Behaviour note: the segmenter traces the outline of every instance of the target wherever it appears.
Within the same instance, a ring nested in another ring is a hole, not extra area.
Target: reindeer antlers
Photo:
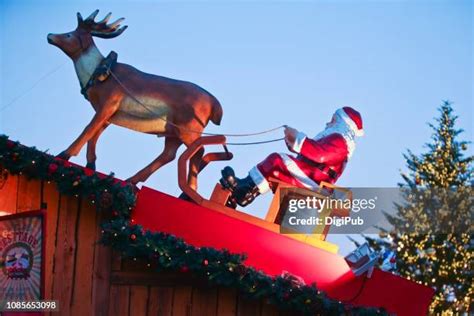
[[[113,38],[120,35],[128,26],[124,26],[120,27],[120,23],[125,19],[121,18],[110,24],[107,23],[111,16],[111,12],[106,15],[101,21],[97,22],[94,21],[99,12],[98,8],[88,17],[84,21],[79,11],[77,14],[78,23],[78,27],[83,29],[89,31],[92,36],[104,38]]]

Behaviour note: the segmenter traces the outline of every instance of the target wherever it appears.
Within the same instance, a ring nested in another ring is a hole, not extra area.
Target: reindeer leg
[[[182,142],[179,138],[173,137],[166,137],[165,142],[165,146],[163,152],[153,161],[147,166],[138,172],[133,176],[127,180],[134,184],[146,181],[150,175],[163,166],[175,159],[177,151],[180,146]]]
[[[99,138],[103,131],[107,128],[110,123],[106,122],[96,134],[88,141],[87,146],[87,163],[86,167],[96,171],[96,167],[95,162],[97,158],[96,155],[96,145]]]
[[[77,139],[64,151],[59,154],[58,157],[67,160],[72,156],[76,156],[80,151],[83,146],[96,134],[113,115],[117,110],[119,106],[119,102],[116,100],[111,100],[103,106],[94,116],[90,123],[86,127]]]

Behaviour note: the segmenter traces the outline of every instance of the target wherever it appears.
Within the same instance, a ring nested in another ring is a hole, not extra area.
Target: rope
[[[285,128],[288,126],[284,125],[278,126],[273,128],[258,132],[250,133],[232,134],[214,133],[205,132],[186,128],[180,126],[161,117],[157,117],[164,121],[168,124],[177,128],[184,131],[192,133],[197,133],[202,135],[215,136],[219,136],[221,135],[231,137],[245,137],[261,135],[275,131],[279,129]],[[121,81],[115,74],[111,69],[110,73],[126,93],[136,102],[144,108],[150,113],[155,114],[149,107],[136,98],[133,94]],[[253,145],[274,142],[283,140],[285,138],[279,138],[275,139],[257,142],[239,143],[225,143],[231,145]]]
[[[238,146],[239,145],[256,145],[275,142],[281,141],[285,139],[285,137],[283,137],[281,138],[273,139],[264,141],[250,142],[237,142],[239,143],[231,142],[226,142],[226,145]]]
[[[41,77],[28,88],[21,93],[14,97],[11,101],[0,108],[0,112],[2,112],[14,103],[19,99],[25,95],[34,88],[42,81],[48,77],[56,72],[65,65],[67,61],[64,62]]]

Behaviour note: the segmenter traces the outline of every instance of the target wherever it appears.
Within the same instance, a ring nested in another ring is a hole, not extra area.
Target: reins
[[[256,136],[269,133],[281,129],[288,127],[286,125],[282,125],[269,129],[257,132],[249,133],[231,134],[233,133],[212,133],[200,131],[182,127],[162,117],[157,117],[161,120],[172,126],[177,128],[183,131],[191,133],[196,133],[201,135],[214,136],[222,135],[228,137],[245,137]],[[155,114],[149,107],[138,99],[134,95],[122,82],[110,68],[110,74],[116,81],[128,96],[132,98],[136,102],[150,113]],[[285,139],[285,137],[280,138],[261,141],[251,142],[226,142],[227,145],[256,145],[275,142],[280,141]]]

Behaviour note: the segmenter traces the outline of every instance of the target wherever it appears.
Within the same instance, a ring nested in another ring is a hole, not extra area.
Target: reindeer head
[[[120,23],[125,19],[121,18],[110,24],[106,24],[112,15],[109,12],[100,22],[95,22],[94,20],[100,10],[95,10],[89,17],[84,20],[79,12],[77,15],[78,24],[75,30],[67,33],[59,34],[48,34],[47,39],[49,43],[59,48],[70,57],[74,58],[91,46],[93,43],[92,36],[104,38],[113,38],[120,35],[128,26],[124,26],[120,27]]]

